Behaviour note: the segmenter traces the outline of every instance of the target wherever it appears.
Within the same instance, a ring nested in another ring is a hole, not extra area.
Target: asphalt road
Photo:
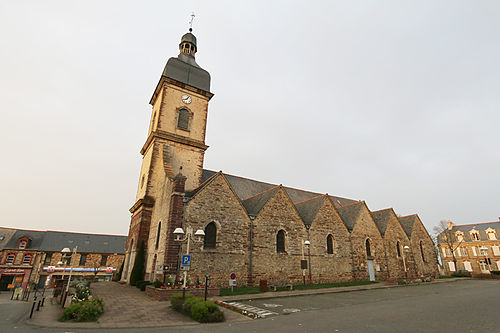
[[[96,332],[231,332],[376,332],[500,332],[500,281],[463,280],[454,282],[385,289],[271,299],[243,302],[252,306],[276,312],[277,314],[264,319],[232,323],[228,323],[147,329],[91,330]],[[20,306],[6,308],[0,301],[0,313],[8,313],[7,318],[0,328],[2,332],[16,332],[33,331],[28,327],[14,323],[19,317]],[[67,329],[64,332],[89,332],[89,330]],[[48,332],[61,332],[62,330],[43,329]],[[284,315],[293,308],[299,311]],[[12,325],[17,325],[15,330]]]

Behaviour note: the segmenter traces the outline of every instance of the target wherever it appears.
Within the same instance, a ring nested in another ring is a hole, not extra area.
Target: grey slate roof
[[[186,55],[182,54],[177,58],[171,57],[167,62],[162,75],[166,77],[171,78],[175,80],[205,91],[210,92],[210,74],[205,70],[200,67],[194,62],[194,57],[192,60]]]
[[[408,215],[410,216],[398,217],[398,219],[409,239],[410,238],[411,240],[411,236],[413,229],[413,228],[415,221],[417,215]]]
[[[341,217],[349,231],[352,231],[356,222],[357,219],[363,207],[364,203],[360,200],[359,202],[340,207],[339,206],[338,211]]]
[[[0,251],[4,248],[10,240],[13,234],[14,235],[16,231],[16,229],[0,227]]]
[[[464,234],[464,241],[473,241],[469,232],[473,229],[479,231],[480,236],[480,240],[487,240],[488,238],[486,231],[489,228],[497,230],[497,235],[500,235],[500,221],[495,222],[481,223],[474,224],[458,225],[454,225],[451,232],[462,231]]]
[[[77,252],[90,253],[107,253],[111,254],[115,253],[120,254],[125,254],[125,248],[126,236],[91,234],[65,232],[47,231],[44,240],[43,238],[42,250],[50,252],[59,252],[64,248],[70,248],[71,250],[76,246],[78,246]]]
[[[278,185],[276,184],[272,184],[232,175],[224,174],[229,183],[236,194],[242,201],[257,194],[265,191]],[[293,203],[298,203],[322,195],[322,193],[318,193],[287,187],[283,187],[289,196]],[[333,196],[329,196],[336,207],[343,206],[357,201],[355,200]],[[203,183],[215,174],[215,171],[203,169],[201,182]],[[194,191],[188,194],[192,197]]]
[[[41,249],[41,245],[46,232],[42,231],[23,230],[17,229],[8,242],[5,246],[6,249],[13,249],[17,248],[19,239],[26,236],[30,240],[26,249],[32,249],[37,250]]]
[[[387,229],[388,224],[391,217],[394,214],[392,209],[388,207],[388,209],[381,210],[373,212],[371,212],[372,217],[374,220],[378,228],[382,235],[383,236],[384,236]]]
[[[272,198],[279,188],[279,186],[275,186],[277,187],[272,188],[254,196],[242,201],[243,205],[247,211],[248,215],[257,216],[260,211],[271,198]]]
[[[310,226],[320,208],[321,208],[327,195],[323,195],[296,204],[296,207],[303,221],[306,226]]]

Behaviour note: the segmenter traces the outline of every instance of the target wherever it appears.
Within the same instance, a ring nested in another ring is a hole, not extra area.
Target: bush
[[[496,275],[500,275],[500,271],[491,271],[490,270],[491,274]]]
[[[163,286],[163,284],[160,280],[156,279],[153,284],[155,288],[161,288],[159,287]]]
[[[202,298],[196,297],[190,294],[185,294],[185,298],[182,297],[182,293],[174,294],[170,299],[171,307],[175,310],[189,316],[195,320],[199,322],[205,323],[212,322],[220,322],[224,321],[224,315],[217,305],[210,301],[206,301]]]
[[[97,320],[104,312],[102,300],[95,298],[93,299],[71,304],[71,305],[64,309],[62,314],[59,320],[62,321],[74,320],[77,322],[92,322]]]
[[[460,272],[455,272],[450,275],[453,277],[471,277],[471,273],[467,271],[458,271]]]

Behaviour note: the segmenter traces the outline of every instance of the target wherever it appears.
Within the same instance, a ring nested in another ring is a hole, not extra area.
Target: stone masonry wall
[[[311,266],[313,281],[320,283],[352,280],[351,244],[350,239],[350,235],[333,204],[329,199],[326,199],[313,221],[309,230],[311,251]],[[327,254],[327,237],[330,233],[333,237],[334,241],[334,254]]]
[[[419,276],[425,276],[438,277],[439,273],[437,265],[437,259],[436,254],[434,248],[434,244],[422,223],[416,218],[411,237],[412,250],[416,265],[417,270]],[[420,240],[423,244],[423,258],[422,256],[420,248]]]
[[[413,256],[411,250],[406,251],[405,252],[404,247],[407,246],[411,249],[411,244],[406,234],[402,228],[398,220],[396,214],[390,218],[384,237],[385,250],[387,258],[388,272],[388,279],[400,279],[411,278],[415,276],[415,272]],[[400,254],[398,257],[397,244],[399,240]],[[404,260],[406,263],[406,273],[405,270],[405,265]]]
[[[369,277],[366,248],[366,239],[369,238],[371,245],[371,250],[375,271],[375,276],[376,280],[385,280],[387,275],[385,252],[384,243],[379,231],[369,212],[368,208],[364,205],[351,233],[351,238],[353,251],[354,273],[355,280],[369,280]],[[378,266],[380,270],[376,270]]]

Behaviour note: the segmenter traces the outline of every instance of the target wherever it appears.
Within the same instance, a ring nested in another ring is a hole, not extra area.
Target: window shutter
[[[454,262],[448,262],[450,272],[451,271],[455,271],[455,267]]]
[[[442,248],[442,251],[443,257],[446,257],[446,250],[443,246]]]
[[[471,272],[472,270],[471,263],[467,261],[468,262],[464,262],[464,266],[467,271]]]
[[[473,256],[477,256],[476,247],[474,246],[473,245],[472,250]]]
[[[459,247],[454,251],[456,255],[456,256],[460,257],[461,255],[461,248]]]
[[[187,131],[189,127],[189,111],[185,109],[180,109],[178,115],[178,128]]]
[[[500,256],[500,250],[499,246],[492,246],[492,249],[495,256]]]
[[[496,262],[498,270],[500,270],[500,261],[498,261]]]

